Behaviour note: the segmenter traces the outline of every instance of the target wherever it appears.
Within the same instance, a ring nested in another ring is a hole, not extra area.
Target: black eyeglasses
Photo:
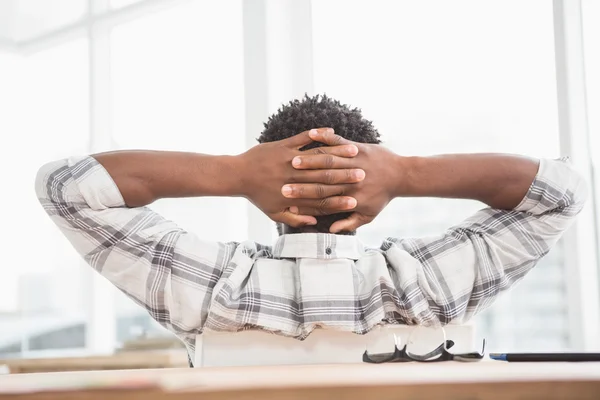
[[[363,362],[368,363],[376,363],[374,364],[397,362],[427,362],[454,361],[471,362],[483,360],[485,353],[485,339],[483,340],[481,352],[457,353],[452,353],[448,351],[455,343],[451,340],[445,340],[445,331],[443,343],[431,351],[424,354],[416,354],[407,350],[407,343],[399,350],[395,335],[395,347],[393,352],[389,353],[376,353],[370,354],[366,349],[363,355]]]

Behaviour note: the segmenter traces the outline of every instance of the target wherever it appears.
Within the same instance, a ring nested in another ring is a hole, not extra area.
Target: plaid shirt
[[[392,323],[437,326],[452,322],[463,323],[488,306],[503,292],[518,282],[557,241],[582,208],[586,195],[585,184],[564,160],[541,160],[538,174],[522,202],[512,211],[484,208],[463,222],[436,236],[420,238],[387,238],[379,248],[367,248],[354,236],[310,233],[281,236],[272,247],[250,241],[239,243],[221,243],[202,240],[146,207],[128,208],[110,175],[93,157],[51,162],[40,169],[36,182],[37,195],[45,210],[88,264],[146,310],[158,322],[181,338],[193,355],[195,336],[205,331],[233,331],[259,329],[304,340],[317,326],[363,334],[379,324]]]

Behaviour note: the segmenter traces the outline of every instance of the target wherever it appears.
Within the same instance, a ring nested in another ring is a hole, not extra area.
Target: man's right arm
[[[479,200],[489,205],[458,225],[450,228],[442,234],[428,237],[389,239],[383,246],[391,265],[402,265],[402,271],[392,268],[391,272],[400,291],[411,294],[403,308],[410,310],[412,319],[422,324],[445,324],[452,321],[463,323],[488,306],[503,292],[522,279],[556,243],[571,224],[584,205],[587,191],[582,177],[564,160],[544,160],[536,161],[521,157],[504,155],[455,155],[418,160],[404,187],[410,195],[467,198]]]
[[[427,157],[397,157],[397,170],[402,172],[399,179],[395,179],[394,197],[425,197],[454,198],[478,200],[492,208],[508,210],[514,209],[522,200],[531,186],[538,171],[539,160],[522,156],[506,154],[453,154]]]
[[[398,312],[409,322],[427,325],[445,324],[451,321],[463,322],[491,304],[499,294],[515,284],[552,248],[572,223],[584,205],[587,192],[584,180],[565,160],[538,160],[506,154],[461,154],[430,157],[402,157],[380,145],[355,143],[359,149],[359,155],[352,159],[339,159],[329,164],[335,168],[363,168],[366,173],[365,181],[348,188],[347,194],[356,198],[359,204],[349,218],[335,222],[331,228],[332,232],[352,230],[373,220],[394,197],[436,197],[474,199],[489,205],[468,219],[438,235],[420,238],[403,238],[389,239],[383,244],[398,291]],[[308,159],[302,161],[297,168],[310,169],[312,161]],[[294,184],[292,193],[301,193],[301,184]],[[320,141],[328,135],[317,134],[312,139]],[[299,207],[298,212],[309,213],[315,210]],[[339,144],[353,143],[342,139]]]

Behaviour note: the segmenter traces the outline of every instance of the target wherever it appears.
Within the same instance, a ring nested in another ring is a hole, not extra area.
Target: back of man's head
[[[336,134],[352,141],[363,143],[380,143],[379,134],[373,126],[372,122],[363,118],[360,109],[350,107],[326,96],[317,95],[313,97],[306,96],[301,100],[295,100],[281,107],[278,112],[271,116],[264,125],[265,128],[258,139],[260,143],[282,140],[311,129],[325,127],[333,128]],[[317,225],[310,227],[318,232],[328,233],[330,227],[334,222],[348,217],[351,213],[338,213],[333,215],[317,217]],[[300,150],[307,150],[325,145],[321,143],[313,142]],[[303,232],[302,228],[295,230],[288,227],[287,232]],[[281,235],[281,227],[277,226]]]

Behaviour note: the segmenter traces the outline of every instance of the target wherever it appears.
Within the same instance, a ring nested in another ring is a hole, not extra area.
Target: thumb
[[[304,146],[309,144],[313,141],[310,136],[309,131],[306,131],[290,137],[281,141],[283,143],[289,147],[289,148],[298,149]]]
[[[287,209],[277,214],[276,218],[271,218],[274,220],[285,224],[294,227],[299,227],[311,225],[314,225],[318,222],[314,216],[304,215],[299,215],[290,211],[291,210]]]
[[[372,218],[366,217],[360,213],[354,212],[347,218],[335,222],[331,225],[330,230],[331,233],[338,233],[343,231],[350,232],[354,231],[361,226],[366,224],[372,221]]]
[[[342,137],[334,133],[333,129],[327,128],[329,129],[313,129],[308,132],[308,136],[314,141],[320,142],[330,146],[336,146],[348,144],[353,144],[353,142]]]

